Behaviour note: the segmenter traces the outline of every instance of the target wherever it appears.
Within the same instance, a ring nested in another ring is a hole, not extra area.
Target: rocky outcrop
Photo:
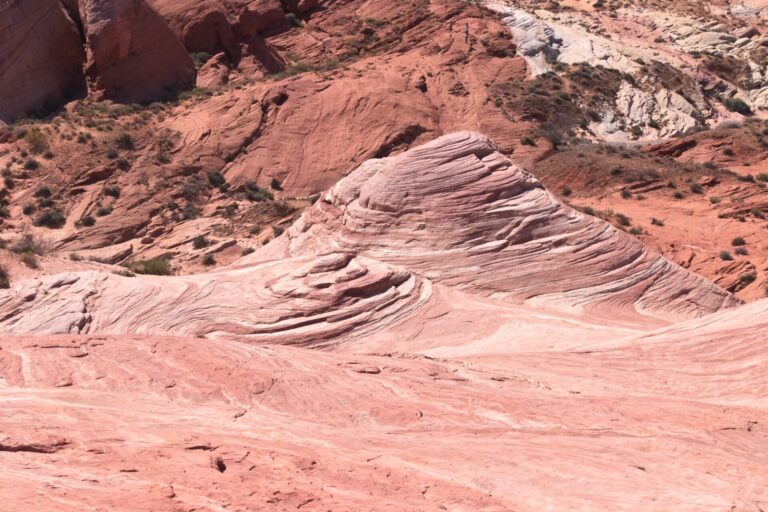
[[[145,102],[194,84],[195,72],[193,62],[184,47],[173,34],[161,17],[142,0],[130,0],[126,2],[111,0],[83,0],[79,6],[85,34],[87,51],[86,73],[90,95],[97,99],[110,99],[121,102]]]
[[[84,94],[85,82],[82,67],[84,56],[80,35],[75,23],[57,3],[43,0],[24,0],[20,1],[7,1],[0,3],[0,122],[11,122],[30,113],[40,113],[57,108],[63,101]]]
[[[481,135],[466,132],[446,136],[394,158],[368,161],[331,189],[288,230],[287,235],[250,258],[284,255],[297,256],[337,249],[356,250],[359,254],[410,269],[435,281],[484,295],[516,302],[594,311],[610,309],[613,316],[619,303],[628,315],[637,312],[666,319],[680,319],[703,314],[738,303],[729,294],[649,251],[638,240],[604,222],[561,205],[536,179],[501,155],[491,141]]]

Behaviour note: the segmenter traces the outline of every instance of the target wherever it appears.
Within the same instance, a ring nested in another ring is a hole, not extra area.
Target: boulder
[[[187,51],[163,20],[144,0],[81,0],[80,13],[84,28],[87,47],[86,73],[89,93],[94,99],[110,99],[122,102],[141,102],[156,99],[176,90],[190,86],[194,83],[195,73],[194,65]]]

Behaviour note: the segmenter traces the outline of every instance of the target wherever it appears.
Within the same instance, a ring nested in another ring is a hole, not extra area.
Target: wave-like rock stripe
[[[336,341],[341,335],[354,331],[359,334],[394,322],[429,298],[431,287],[428,282],[401,269],[349,254],[336,253],[314,258],[300,258],[202,275],[170,278],[140,276],[129,278],[102,272],[68,273],[26,281],[0,298],[0,335],[18,335],[31,333],[64,334],[103,332],[189,335],[317,346]]]
[[[249,257],[253,262],[265,258],[316,254],[333,250],[347,250],[414,271],[434,281],[474,293],[514,302],[606,314],[613,318],[640,314],[667,320],[682,320],[738,304],[730,294],[648,250],[640,241],[605,222],[562,205],[535,178],[499,153],[493,142],[478,133],[462,132],[448,135],[395,157],[368,161],[331,189],[287,231],[287,236]]]
[[[768,300],[713,315],[699,328],[692,322],[601,349],[572,352],[537,352],[444,361],[406,355],[364,356],[180,337],[86,335],[0,339],[0,457],[4,469],[0,478],[5,500],[20,510],[332,510],[482,510],[491,512],[554,510],[676,511],[727,510],[759,512],[768,502],[768,413],[766,407],[768,348],[765,341]]]

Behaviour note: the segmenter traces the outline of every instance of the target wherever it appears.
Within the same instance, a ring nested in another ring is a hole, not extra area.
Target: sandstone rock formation
[[[32,112],[39,112],[46,108],[53,109],[59,106],[63,101],[84,93],[85,85],[82,64],[84,56],[79,33],[75,24],[57,4],[42,0],[25,0],[21,1],[7,1],[0,3],[0,89],[0,122],[9,123]]]
[[[20,282],[0,296],[0,399],[6,405],[0,419],[0,482],[17,509],[127,510],[156,510],[197,508],[361,510],[537,510],[541,509],[700,510],[702,506],[758,511],[768,499],[765,392],[767,300],[740,307],[730,294],[645,249],[640,242],[604,222],[561,205],[533,176],[513,165],[485,136],[461,131],[392,157],[367,161],[321,197],[285,234],[235,264],[208,273],[174,277],[124,276],[93,270],[51,275]]]
[[[85,0],[80,3],[80,13],[84,27],[87,52],[85,68],[90,94],[97,99],[110,99],[122,102],[144,102],[193,84],[195,73],[192,61],[182,44],[178,41],[159,15],[142,0],[131,0],[127,2],[111,0]]]

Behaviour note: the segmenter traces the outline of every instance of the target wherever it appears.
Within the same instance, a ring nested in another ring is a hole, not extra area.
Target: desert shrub
[[[164,258],[159,257],[154,259],[136,261],[130,264],[130,269],[139,274],[158,275],[171,275],[171,266],[168,260]]]
[[[206,52],[197,52],[189,54],[198,69],[204,64],[211,58],[210,54]]]
[[[95,225],[96,221],[92,216],[88,215],[86,215],[80,219],[80,224],[85,227],[90,227],[94,225]]]
[[[28,204],[24,205],[23,210],[22,209],[23,214],[29,216],[36,212],[36,208],[34,204]]]
[[[207,173],[208,183],[213,187],[220,188],[225,187],[227,183],[225,178],[221,172],[217,170],[212,170]]]
[[[619,213],[616,214],[616,219],[620,226],[629,226],[631,223],[630,219],[626,215]]]
[[[253,253],[254,251],[255,253],[255,249],[251,247],[244,247],[241,252],[242,256],[245,256]]]
[[[201,214],[201,210],[195,205],[189,202],[182,210],[182,215],[183,219],[188,220],[196,218]]]
[[[34,194],[34,197],[41,198],[50,198],[52,194],[50,188],[44,185],[37,188]]]
[[[117,168],[121,170],[126,171],[130,169],[130,163],[127,159],[123,158],[121,158],[116,161]]]
[[[193,201],[199,198],[203,192],[205,188],[202,180],[199,175],[195,174],[187,179],[182,187],[182,191],[184,198],[188,201]]]
[[[732,157],[735,154],[732,148],[728,147],[727,146],[724,150],[723,148],[723,154],[726,156]]]
[[[651,220],[652,225],[663,227],[664,225],[664,224],[663,220],[653,217]]]
[[[54,157],[55,156],[53,152],[49,150],[48,150],[43,153],[43,158],[47,159],[48,160],[52,160]]]
[[[26,266],[31,269],[35,269],[39,268],[36,254],[31,252],[26,252],[21,254],[20,261]]]
[[[566,186],[562,188],[561,195],[564,197],[569,197],[572,195],[572,191],[570,187]]]
[[[534,139],[528,136],[521,138],[521,144],[524,145],[532,146],[536,146]]]
[[[703,188],[700,184],[696,183],[691,183],[690,188],[691,192],[697,194],[702,194],[703,192]]]
[[[116,137],[115,142],[116,146],[120,149],[130,151],[135,149],[135,145],[133,139],[131,135],[127,133],[122,133]]]
[[[216,264],[216,262],[215,258],[213,254],[207,254],[202,257],[202,264],[206,266],[211,266]]]
[[[739,281],[743,284],[747,285],[753,282],[757,279],[757,275],[754,271],[752,272],[744,273],[739,276]]]
[[[685,198],[685,194],[680,191],[676,191],[673,195],[674,199],[680,200]]]
[[[280,226],[273,226],[272,228],[274,236],[279,236],[284,233],[284,228]]]
[[[41,255],[45,253],[45,248],[40,239],[31,234],[25,234],[10,247],[11,251],[17,254],[21,254],[29,252],[34,254]]]
[[[270,191],[263,189],[253,182],[249,181],[245,185],[245,195],[247,199],[256,202],[261,202],[269,200],[274,200],[274,195]]]
[[[55,209],[47,209],[39,213],[34,222],[34,225],[40,227],[46,227],[50,229],[58,229],[64,226],[66,222],[66,217],[61,210]]]
[[[39,154],[48,149],[48,141],[46,135],[42,131],[37,128],[33,128],[25,133],[24,139],[33,154]]]
[[[747,244],[746,240],[742,237],[738,236],[740,237],[736,237],[732,240],[731,245],[735,247],[738,246],[743,246]]]
[[[209,246],[210,244],[207,238],[203,235],[198,235],[192,241],[194,249],[201,249]]]
[[[734,252],[738,255],[742,255],[743,256],[748,255],[748,250],[744,247],[737,247]]]
[[[0,218],[10,218],[10,212],[6,206],[0,206]]]
[[[25,170],[37,170],[40,166],[39,162],[33,158],[29,158],[25,161],[24,166],[23,166]]]
[[[621,197],[624,199],[629,199],[632,197],[632,193],[628,190],[625,189],[621,191]]]
[[[12,177],[8,176],[4,178],[4,184],[7,189],[13,189],[15,186],[15,181]]]
[[[718,204],[721,202],[721,198],[717,196],[711,196],[709,200],[711,204]]]
[[[290,12],[286,14],[286,18],[290,25],[295,28],[301,27],[301,22],[300,20],[295,13]]]
[[[733,260],[733,256],[727,251],[723,250],[724,251],[721,251],[719,257],[720,255],[721,260],[728,261],[729,261]]]
[[[104,187],[103,191],[104,195],[109,196],[116,198],[120,198],[121,191],[120,187],[117,185],[109,185]]]
[[[112,213],[112,208],[107,206],[102,206],[98,208],[97,207],[96,213],[95,211],[96,216],[101,217],[106,216]]]
[[[756,181],[757,180],[763,182],[768,182],[768,173],[760,173],[755,176]]]
[[[113,148],[111,148],[106,151],[105,155],[108,159],[113,160],[118,158],[118,152]]]
[[[723,100],[723,105],[729,110],[746,116],[752,114],[751,108],[745,101],[740,98],[728,98]]]
[[[270,183],[270,187],[274,190],[278,191],[282,191],[283,189],[282,185],[281,184],[277,179],[273,177]]]
[[[0,288],[5,289],[11,288],[10,287],[10,281],[8,272],[4,265],[0,265]]]

